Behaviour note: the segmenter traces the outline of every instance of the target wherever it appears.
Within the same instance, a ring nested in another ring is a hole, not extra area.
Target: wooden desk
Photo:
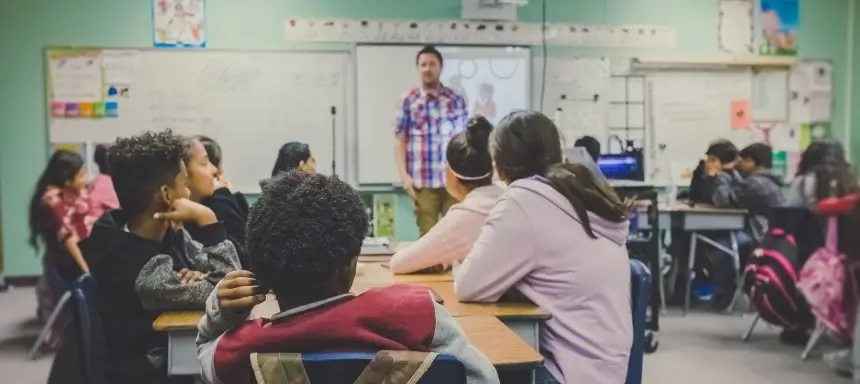
[[[542,321],[547,319],[551,316],[549,312],[531,303],[463,303],[458,300],[453,290],[453,277],[450,272],[442,274],[393,275],[390,270],[382,267],[380,263],[362,263],[352,289],[353,293],[361,293],[371,288],[382,287],[395,283],[402,283],[429,287],[438,294],[444,301],[443,305],[454,317],[469,316],[492,316],[497,317],[536,350],[539,350],[539,330]]]
[[[394,275],[385,262],[371,261],[366,261],[362,258],[360,258],[356,277],[352,291],[356,291],[357,287],[366,287],[360,290],[362,292],[368,288],[389,285],[393,283],[403,283],[408,284],[418,282],[453,282],[453,275],[450,270],[444,273],[438,274],[418,274]]]
[[[516,371],[526,374],[533,373],[534,369],[542,365],[543,359],[537,351],[526,343],[499,320],[491,316],[456,317],[456,319],[470,342],[479,350],[486,355],[497,369],[507,371]],[[153,325],[154,330],[168,333],[168,374],[172,376],[198,376],[200,368],[197,358],[195,340],[197,332],[196,326],[203,312],[172,312],[166,313],[157,318]]]
[[[699,204],[691,206],[682,200],[672,205],[664,204],[659,204],[659,224],[661,229],[679,228],[688,231],[729,230],[741,230],[745,228],[745,220],[748,212],[742,209],[720,208]],[[639,228],[646,229],[650,226],[645,215],[639,215]],[[635,205],[637,208],[643,210],[651,204],[644,203]]]

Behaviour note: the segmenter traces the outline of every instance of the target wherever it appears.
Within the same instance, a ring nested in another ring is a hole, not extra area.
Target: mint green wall
[[[26,206],[34,184],[48,156],[43,71],[43,47],[50,45],[65,45],[111,47],[147,47],[151,45],[151,0],[29,0],[0,2],[0,109],[0,205],[2,213],[3,247],[6,274],[10,276],[32,275],[39,273],[39,263],[34,253],[26,244]],[[208,47],[223,49],[287,49],[292,47],[283,41],[284,20],[289,17],[458,18],[460,0],[207,0]],[[656,55],[675,54],[693,58],[719,55],[716,45],[716,0],[548,0],[548,21],[570,21],[613,24],[649,24],[675,27],[678,35],[677,50],[670,52],[650,52]],[[836,105],[834,111],[835,132],[842,133],[846,125],[844,109],[848,62],[847,37],[849,21],[849,0],[801,0],[801,23],[799,41],[802,57],[828,59],[835,63]],[[416,234],[408,199],[400,198],[397,233],[405,239],[414,238]],[[593,49],[565,49],[572,54],[603,55],[648,54],[640,50]],[[531,0],[531,5],[520,8],[520,21],[540,21],[540,0]],[[860,143],[859,133],[852,141],[856,149]],[[860,77],[860,70],[854,69],[855,85]],[[860,112],[860,99],[850,105]],[[326,45],[337,49],[345,45]]]

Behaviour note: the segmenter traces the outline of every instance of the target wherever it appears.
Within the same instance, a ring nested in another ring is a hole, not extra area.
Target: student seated
[[[99,173],[90,182],[87,187],[90,199],[92,215],[97,218],[101,216],[106,211],[119,208],[119,202],[113,187],[112,180],[110,176],[107,160],[107,156],[108,146],[104,144],[98,144],[95,148],[93,156],[93,160],[97,164]]]
[[[219,172],[217,166],[210,162],[207,150],[199,136],[186,140],[183,158],[188,175],[188,187],[190,191],[190,199],[211,209],[222,224],[229,240],[233,243],[243,267],[248,267],[248,257],[244,247],[245,239],[245,226],[247,219],[247,212],[243,210],[236,197],[226,184],[226,180],[218,177]],[[193,222],[185,223],[185,230],[191,235],[192,239],[198,240],[202,236],[206,236],[205,230]],[[201,137],[212,145],[217,145],[209,138]]]
[[[361,198],[351,186],[335,177],[292,170],[274,179],[251,208],[247,242],[253,275],[236,273],[230,275],[209,298],[205,317],[198,324],[198,351],[203,379],[208,383],[253,383],[249,355],[256,352],[285,352],[298,353],[394,350],[430,351],[457,356],[465,365],[469,383],[495,383],[499,381],[495,369],[486,357],[470,344],[452,316],[441,306],[435,303],[427,289],[403,285],[372,289],[357,296],[350,293],[363,240],[369,224]],[[252,307],[264,298],[255,296],[273,290],[281,312],[269,318],[244,321]]]
[[[234,246],[227,239],[222,225],[210,209],[189,199],[188,175],[182,160],[183,140],[169,131],[151,132],[128,138],[119,138],[109,151],[108,159],[116,192],[122,208],[104,214],[94,226],[91,236],[79,244],[97,285],[95,304],[102,320],[105,345],[105,373],[108,383],[166,383],[167,334],[152,330],[153,321],[165,310],[203,309],[207,298],[217,283],[228,272],[240,267]],[[201,234],[195,242],[181,227],[182,222],[194,222],[201,227]]]
[[[827,197],[839,197],[857,191],[857,181],[851,170],[851,166],[846,158],[844,148],[840,142],[828,139],[813,141],[802,154],[796,174],[786,192],[785,205],[792,207],[813,207],[821,199]]]
[[[308,144],[297,142],[290,142],[285,144],[279,149],[275,164],[271,173],[271,178],[265,179],[260,182],[261,188],[265,189],[267,185],[271,183],[274,178],[281,174],[294,169],[298,169],[305,172],[312,173],[316,173],[316,161],[310,151]]]
[[[714,167],[718,165],[719,171],[729,171],[734,169],[738,156],[737,148],[730,141],[721,139],[711,143],[705,154],[705,159],[701,160],[693,172],[689,189],[689,199],[691,203],[713,204],[713,197],[715,189],[714,181],[715,172],[717,172]]]
[[[743,148],[739,153],[739,160],[735,170],[725,170],[718,161],[709,161],[706,165],[706,174],[713,175],[714,194],[712,199],[716,207],[735,208],[747,209],[751,214],[763,219],[758,223],[762,226],[758,230],[763,230],[766,226],[766,219],[770,212],[771,208],[782,206],[784,202],[781,177],[772,172],[772,148],[766,144],[756,143]]]
[[[593,160],[596,165],[601,154],[601,146],[599,141],[595,138],[591,136],[586,135],[581,137],[574,142],[574,147],[583,147]]]
[[[211,138],[201,135],[194,136],[204,147],[210,162],[217,168],[216,177],[216,185],[221,185],[227,187],[233,194],[244,218],[247,219],[249,208],[247,200],[243,193],[238,190],[229,180],[225,178],[223,167],[223,153],[219,144]]]
[[[630,301],[630,272],[626,243],[628,230],[627,209],[609,186],[583,165],[562,163],[560,133],[550,118],[536,111],[519,111],[506,116],[496,127],[490,140],[491,151],[499,177],[510,185],[491,212],[474,246],[455,275],[454,289],[459,300],[469,302],[495,302],[506,296],[523,296],[551,313],[552,317],[540,329],[541,352],[546,360],[545,367],[538,372],[538,382],[579,383],[621,383],[625,382],[633,337]]]
[[[678,199],[688,199],[688,203],[714,205],[713,197],[716,190],[716,180],[715,175],[719,172],[733,172],[738,156],[737,148],[728,140],[721,139],[712,142],[706,150],[704,159],[700,160],[697,166],[692,173],[689,190],[678,195]],[[668,253],[672,256],[674,265],[681,266],[688,266],[691,237],[690,233],[680,228],[672,228],[670,232],[671,242]],[[675,295],[668,299],[671,304],[684,302],[684,298],[686,279],[681,273],[677,273],[675,281],[669,282],[674,284]],[[707,265],[697,261],[705,259],[704,254],[697,253],[695,268],[696,283],[711,274],[705,272]],[[697,252],[701,252],[706,247],[697,247]]]
[[[493,170],[492,161],[488,149],[488,138],[493,126],[482,116],[472,117],[468,122],[466,131],[455,135],[447,147],[445,180],[447,192],[459,202],[451,207],[448,212],[428,233],[404,249],[399,250],[391,257],[390,266],[393,272],[399,274],[410,273],[441,265],[448,266],[454,260],[461,261],[471,249],[489,212],[502,194],[503,190],[492,182]]]
[[[718,159],[709,159],[705,166],[705,175],[714,179],[708,181],[714,188],[713,202],[716,207],[745,209],[756,218],[750,223],[755,227],[750,229],[754,232],[739,231],[735,233],[739,248],[740,268],[744,268],[746,256],[749,251],[744,249],[752,243],[753,235],[762,236],[766,230],[768,217],[772,208],[782,206],[783,202],[782,182],[780,177],[772,173],[772,148],[764,144],[756,143],[746,147],[739,152],[739,160],[735,169],[726,170]],[[723,251],[708,247],[708,257],[711,261],[711,275],[714,285],[714,295],[711,302],[713,309],[723,310],[731,303],[737,287],[734,258]],[[731,247],[730,237],[726,234],[719,234],[713,238],[726,247]]]

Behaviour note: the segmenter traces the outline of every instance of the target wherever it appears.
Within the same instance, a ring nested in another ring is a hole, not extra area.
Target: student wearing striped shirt
[[[416,65],[421,76],[421,85],[407,92],[398,103],[395,121],[395,158],[401,182],[406,193],[413,199],[419,232],[422,236],[429,231],[456,201],[446,190],[444,181],[445,153],[448,143],[455,135],[465,130],[468,115],[465,99],[452,89],[441,84],[440,79],[443,63],[443,56],[435,47],[426,46],[416,54]]]

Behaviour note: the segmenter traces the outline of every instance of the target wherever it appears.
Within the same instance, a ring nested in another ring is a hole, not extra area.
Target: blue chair
[[[72,298],[72,292],[76,289],[78,281],[67,281],[62,278],[56,268],[46,268],[44,273],[49,285],[54,289],[58,289],[63,292],[55,304],[54,309],[46,321],[35,342],[31,348],[28,357],[31,361],[41,357],[43,344],[49,333],[52,329],[62,313],[66,310],[66,306]]]
[[[353,384],[373,359],[376,353],[356,352],[358,353],[323,353],[301,354],[303,366],[310,382],[316,384]],[[417,383],[422,384],[466,384],[466,373],[464,365],[456,357],[449,355],[438,355],[425,373]]]
[[[78,278],[67,292],[71,309],[74,315],[68,328],[64,330],[63,343],[56,355],[49,376],[48,384],[56,383],[73,384],[79,383],[94,384],[105,384],[104,369],[104,338],[101,319],[94,303],[96,285],[94,280],[88,273]]]
[[[648,302],[651,292],[652,281],[650,272],[646,265],[638,260],[630,259],[631,285],[631,307],[633,318],[633,343],[631,349],[629,360],[626,384],[641,384],[643,373],[643,363],[645,348],[645,338]]]

